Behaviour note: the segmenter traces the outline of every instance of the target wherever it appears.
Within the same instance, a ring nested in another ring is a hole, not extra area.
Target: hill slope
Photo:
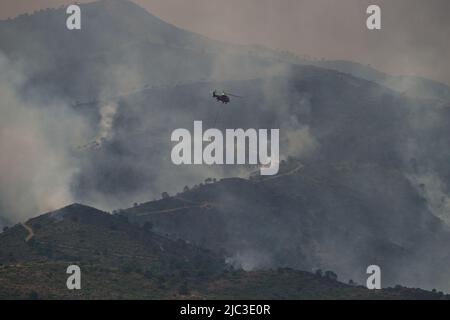
[[[425,202],[398,170],[387,170],[377,165],[353,165],[343,162],[332,165],[321,163],[301,163],[291,160],[277,177],[246,179],[228,179],[198,187],[170,198],[143,204],[121,212],[137,223],[151,222],[154,231],[187,240],[217,252],[224,252],[230,263],[248,270],[278,267],[291,267],[303,270],[313,270],[318,268],[335,270],[343,279],[364,280],[367,266],[375,264],[382,268],[384,285],[406,284],[411,286],[444,288],[449,275],[445,266],[450,258],[444,249],[450,238],[450,234],[446,225],[429,211]]]
[[[447,297],[442,294],[398,287],[374,292],[361,287],[345,285],[333,279],[289,269],[248,272],[230,269],[216,255],[180,241],[173,241],[154,234],[149,230],[130,225],[122,216],[113,216],[92,208],[80,205],[74,205],[49,213],[12,228],[0,235],[0,299],[206,299],[410,299],[441,299]],[[65,285],[67,279],[66,268],[73,263],[79,265],[82,273],[82,290],[68,291]]]

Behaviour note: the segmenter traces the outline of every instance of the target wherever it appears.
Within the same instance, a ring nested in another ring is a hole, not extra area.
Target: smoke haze
[[[0,53],[0,114],[0,212],[11,221],[16,222],[47,211],[56,209],[73,201],[71,190],[72,179],[78,168],[77,163],[71,154],[72,150],[83,137],[83,133],[86,129],[81,117],[77,115],[67,106],[60,102],[55,102],[44,106],[22,99],[20,93],[24,79],[19,65],[10,61]]]
[[[343,0],[339,1],[327,0],[232,0],[224,2],[223,0],[165,0],[133,0],[139,5],[165,20],[183,28],[223,41],[245,44],[262,44],[272,48],[290,51],[315,58],[342,59],[355,61],[371,65],[390,74],[414,74],[450,84],[450,70],[447,61],[450,51],[450,45],[447,39],[450,29],[450,21],[447,16],[450,9],[450,3],[445,0],[432,0],[428,1],[416,0]],[[67,0],[5,0],[0,3],[0,18],[12,17],[24,12],[71,3]],[[382,7],[382,31],[370,32],[365,28],[366,10],[369,4],[376,4]],[[83,3],[92,1],[79,1]]]

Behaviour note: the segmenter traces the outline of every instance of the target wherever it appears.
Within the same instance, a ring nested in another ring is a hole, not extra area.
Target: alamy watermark
[[[175,165],[192,164],[221,165],[225,164],[230,165],[241,165],[245,164],[256,165],[260,164],[260,169],[261,175],[277,175],[279,168],[279,129],[231,129],[226,129],[224,134],[219,129],[211,128],[203,132],[203,126],[202,121],[194,121],[193,135],[188,129],[181,128],[174,130],[171,136],[171,142],[178,142],[173,148],[171,154],[172,161]]]
[[[66,21],[66,26],[68,30],[81,30],[81,10],[80,6],[76,4],[71,4],[73,5],[68,6],[66,12],[69,16]],[[381,10],[380,6],[376,5],[369,5],[366,10],[366,12],[369,16],[366,20],[366,27],[370,30],[381,30]]]
[[[69,290],[81,290],[81,268],[77,265],[71,265],[67,268],[66,273],[71,275],[67,278],[66,285]]]
[[[367,267],[366,273],[371,276],[367,277],[366,286],[369,290],[377,290],[381,289],[381,268],[377,265],[371,265]]]
[[[71,5],[67,7],[66,12],[69,16],[66,21],[66,26],[68,30],[81,30],[81,8],[77,5]]]

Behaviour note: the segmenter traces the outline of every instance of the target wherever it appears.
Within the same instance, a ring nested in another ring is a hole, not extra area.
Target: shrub
[[[326,271],[325,274],[325,278],[329,280],[336,281],[337,281],[338,277],[337,274],[332,271]]]

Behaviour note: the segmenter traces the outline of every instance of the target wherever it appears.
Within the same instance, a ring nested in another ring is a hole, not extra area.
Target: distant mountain
[[[12,20],[1,21],[0,29],[2,40],[2,49],[5,53],[29,55],[30,60],[37,61],[41,58],[40,54],[45,54],[56,60],[54,63],[67,62],[80,62],[89,57],[94,57],[98,54],[105,54],[122,46],[145,41],[149,43],[178,47],[186,47],[190,45],[199,45],[208,40],[204,37],[178,28],[163,21],[144,10],[130,1],[116,0],[103,0],[82,5],[82,30],[74,31],[66,29],[66,20],[68,16],[65,11],[66,7],[61,7],[57,9],[44,9],[30,15],[24,14]]]
[[[337,60],[325,60],[321,61],[310,61],[310,64],[316,65],[324,68],[331,69],[346,73],[352,74],[353,76],[368,80],[373,81],[388,88],[416,97],[440,99],[450,101],[450,88],[448,85],[422,77],[414,76],[389,75],[379,71],[371,67],[349,61]]]
[[[263,46],[226,44],[179,28],[163,21],[130,1],[124,0],[103,0],[81,5],[83,14],[82,31],[68,31],[65,26],[66,15],[65,7],[41,10],[31,15],[25,14],[15,19],[0,21],[0,51],[13,60],[23,64],[29,79],[29,89],[50,91],[74,102],[83,102],[95,100],[101,97],[130,92],[150,86],[175,84],[208,80],[242,80],[277,74],[285,67],[291,65],[314,65],[351,74],[415,96],[450,100],[450,90],[448,86],[429,80],[416,77],[389,76],[370,67],[347,61],[321,61],[303,58],[295,55],[270,49]]]
[[[129,224],[125,217],[110,215],[96,209],[80,205],[72,205],[60,210],[43,215],[8,230],[0,235],[0,299],[206,299],[410,299],[447,299],[442,293],[400,287],[375,291],[368,290],[361,286],[346,285],[337,281],[333,272],[324,276],[288,269],[248,272],[230,269],[216,255],[180,240],[174,241],[152,233],[148,224],[142,228]],[[81,267],[82,290],[69,291],[65,286],[67,278],[66,268],[73,263]]]
[[[29,78],[28,85],[30,90],[50,91],[55,95],[78,102],[95,100],[102,96],[116,95],[155,85],[171,85],[188,81],[198,81],[206,79],[226,79],[251,78],[267,70],[267,60],[253,56],[246,47],[227,44],[209,39],[201,35],[183,30],[163,21],[131,2],[124,0],[103,0],[81,5],[83,18],[81,31],[67,31],[65,8],[42,10],[31,15],[24,15],[12,20],[0,21],[0,52],[23,66]]]

